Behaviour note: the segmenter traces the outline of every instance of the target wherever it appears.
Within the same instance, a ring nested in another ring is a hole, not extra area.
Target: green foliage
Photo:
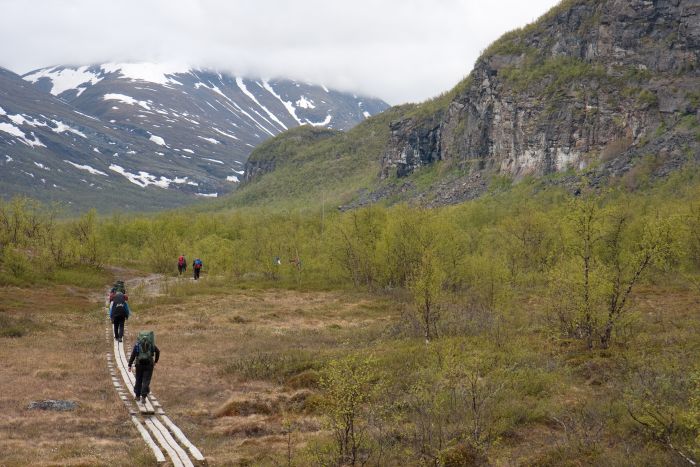
[[[647,89],[642,89],[637,98],[640,103],[645,107],[652,107],[658,105],[658,97],[654,93]]]
[[[420,263],[413,272],[409,284],[409,289],[412,294],[418,316],[423,328],[423,332],[426,342],[429,342],[433,337],[437,337],[437,323],[439,319],[441,303],[445,278],[444,273],[440,267],[434,252],[429,248],[422,253]]]
[[[278,208],[299,208],[310,204],[327,203],[329,207],[350,201],[357,189],[372,185],[380,168],[381,156],[390,137],[389,123],[402,115],[402,108],[392,108],[376,116],[369,118],[347,132],[320,132],[301,128],[283,134],[269,141],[252,156],[253,160],[274,162],[275,168],[274,174],[264,175],[240,187],[232,197],[220,201],[213,205],[228,207],[274,205]]]
[[[678,220],[653,216],[633,220],[624,205],[606,205],[603,197],[588,194],[571,201],[569,223],[564,232],[565,247],[567,251],[554,272],[554,276],[560,278],[551,289],[552,307],[563,333],[570,337],[577,337],[586,341],[588,348],[592,348],[597,340],[604,349],[609,346],[616,325],[625,314],[628,298],[641,279],[643,274],[653,267],[661,269],[670,264],[679,253],[673,225]]]
[[[366,404],[372,399],[373,393],[374,374],[372,369],[375,362],[370,358],[361,358],[354,355],[341,360],[331,360],[326,366],[321,376],[320,385],[324,392],[324,412],[328,418],[329,426],[333,434],[335,443],[335,463],[339,465],[350,465],[363,464],[367,456],[366,448],[367,444],[366,433]]]
[[[523,91],[530,88],[543,86],[545,94],[549,95],[559,92],[571,83],[586,80],[608,78],[604,68],[592,65],[579,59],[566,56],[541,58],[536,56],[529,57],[521,66],[505,67],[500,74],[515,87],[516,91]]]
[[[690,373],[675,365],[663,365],[646,359],[639,362],[631,373],[625,396],[625,403],[627,412],[641,430],[651,439],[664,446],[687,461],[700,458],[700,448],[697,443],[700,439],[700,427],[698,415],[698,395],[700,390],[697,371]],[[676,363],[677,356],[663,355],[670,362]]]
[[[9,201],[0,200],[0,269],[5,273],[0,275],[0,282],[18,285],[45,281],[72,282],[69,278],[59,276],[64,271],[85,268],[93,272],[99,271],[105,257],[103,245],[97,233],[97,219],[94,210],[75,220],[60,222],[56,220],[60,212],[55,206],[47,207],[33,200],[17,196]]]

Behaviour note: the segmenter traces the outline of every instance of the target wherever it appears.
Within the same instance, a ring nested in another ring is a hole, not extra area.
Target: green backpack
[[[136,340],[139,346],[139,353],[136,358],[136,364],[140,366],[143,365],[151,365],[154,363],[155,345],[154,331],[140,331]]]

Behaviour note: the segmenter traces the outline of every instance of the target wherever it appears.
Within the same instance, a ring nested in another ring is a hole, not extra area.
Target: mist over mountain
[[[20,192],[44,200],[67,201],[77,207],[95,206],[101,209],[151,209],[188,203],[197,197],[215,197],[231,191],[242,177],[244,164],[251,150],[265,140],[290,128],[305,125],[344,130],[388,107],[382,100],[334,91],[324,86],[281,79],[250,79],[217,72],[155,63],[126,64],[107,63],[93,66],[59,66],[32,71],[22,78],[4,69],[0,86],[0,148],[4,197]]]
[[[637,1],[569,0],[560,4],[534,23],[505,34],[482,53],[470,75],[440,97],[419,104],[393,107],[342,135],[305,138],[284,134],[257,149],[248,161],[248,171],[257,177],[235,197],[243,204],[313,198],[317,192],[335,193],[339,201],[352,207],[379,201],[416,200],[429,205],[455,204],[481,196],[498,183],[510,184],[528,177],[555,179],[573,190],[584,179],[596,186],[614,185],[639,186],[646,179],[660,179],[682,167],[700,161],[699,129],[700,49],[700,6],[691,0],[647,2]],[[337,153],[345,160],[343,176],[331,178],[322,174]],[[301,180],[295,189],[279,180]]]

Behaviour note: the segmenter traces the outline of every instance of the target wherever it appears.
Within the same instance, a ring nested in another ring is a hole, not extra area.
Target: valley
[[[495,465],[559,465],[583,461],[620,466],[641,463],[680,465],[678,454],[645,441],[644,430],[630,419],[625,407],[635,410],[644,394],[659,396],[653,378],[657,371],[682,371],[674,366],[699,350],[694,335],[700,330],[698,292],[672,286],[643,287],[633,300],[636,320],[614,348],[590,354],[567,340],[552,340],[544,330],[548,319],[543,301],[535,294],[518,295],[513,307],[494,316],[473,312],[458,316],[460,333],[454,325],[441,326],[442,338],[427,345],[406,320],[411,298],[400,292],[368,293],[353,290],[273,289],[251,282],[212,276],[195,281],[174,277],[128,288],[134,313],[128,323],[127,340],[139,329],[156,329],[161,355],[152,386],[172,419],[203,452],[209,465],[323,465],[333,438],[327,382],[329,366],[340,361],[368,362],[372,377],[364,383],[366,407],[355,412],[362,459],[370,465],[393,465],[398,462],[422,463],[439,454],[441,459],[468,459],[480,465],[483,453],[448,440],[464,428],[484,430],[480,436],[490,439],[489,462]],[[150,465],[154,463],[111,387],[103,355],[111,348],[102,337],[101,287],[93,289],[59,285],[33,288],[2,287],[2,319],[16,320],[17,336],[3,339],[0,356],[5,362],[0,379],[4,395],[0,431],[13,434],[0,440],[2,465],[98,465]],[[44,398],[73,400],[79,404],[75,411],[54,413],[26,409],[30,401]],[[474,414],[457,399],[440,399],[456,389],[462,397],[477,397],[484,405]],[[468,381],[473,371],[482,376],[475,388],[452,386],[454,370]],[[92,350],[87,358],[66,358],[85,346]],[[467,366],[453,367],[455,355],[465,355]],[[667,360],[647,360],[651,351]]]
[[[163,62],[83,61],[92,65],[56,65],[19,75],[0,68],[0,450],[0,465],[178,465],[178,454],[160,439],[163,457],[146,443],[163,411],[207,459],[201,465],[278,466],[693,466],[700,461],[700,5],[696,0],[564,0],[534,21],[507,33],[482,50],[468,76],[430,100],[391,106],[377,99],[296,79],[268,78]],[[126,394],[132,384],[119,349],[131,349],[140,330],[152,330],[161,353],[152,381],[152,420]],[[131,311],[123,344],[112,340],[104,310],[105,294],[116,280],[126,280]],[[297,28],[281,49],[301,47],[316,33]],[[330,41],[341,60],[361,65],[350,52]],[[400,50],[429,39],[411,30]],[[355,43],[374,39],[340,30]],[[391,22],[381,25],[383,41],[391,38]],[[402,4],[402,20],[416,12]],[[335,82],[352,84],[348,74]]]

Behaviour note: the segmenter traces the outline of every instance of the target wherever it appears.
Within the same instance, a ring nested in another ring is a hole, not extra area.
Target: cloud
[[[480,51],[506,31],[529,23],[555,4],[556,0],[403,0],[364,0],[342,1],[314,0],[130,0],[108,1],[84,0],[0,0],[0,65],[20,73],[55,64],[86,64],[110,61],[158,61],[213,68],[251,76],[286,77],[324,84],[341,89],[378,96],[392,103],[422,100],[448,90],[469,72]]]

